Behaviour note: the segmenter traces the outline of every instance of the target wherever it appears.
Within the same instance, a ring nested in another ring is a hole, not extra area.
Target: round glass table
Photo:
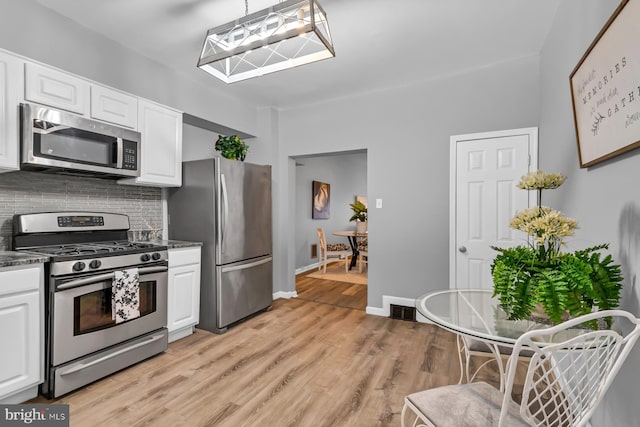
[[[520,336],[529,330],[549,328],[553,325],[532,320],[510,320],[500,305],[498,299],[493,297],[491,290],[477,289],[452,289],[432,292],[416,298],[416,308],[420,314],[437,325],[456,334],[460,369],[460,384],[466,374],[467,382],[472,382],[482,367],[490,362],[485,362],[471,374],[470,369],[470,355],[488,357],[497,362],[500,382],[500,391],[504,390],[504,381],[507,374],[501,358],[511,356],[512,348]],[[574,328],[561,331],[553,335],[544,335],[541,342],[542,345],[563,341],[589,331],[583,328]],[[516,357],[530,358],[532,351],[524,349]]]
[[[454,333],[491,344],[496,344],[502,346],[513,346],[518,338],[527,331],[551,327],[552,324],[539,322],[532,320],[509,320],[499,304],[499,299],[492,297],[492,290],[476,289],[451,289],[432,292],[421,296],[416,299],[416,308],[419,313],[434,323]],[[549,337],[549,342],[561,341],[588,331],[587,329],[576,328],[565,331],[560,334]]]

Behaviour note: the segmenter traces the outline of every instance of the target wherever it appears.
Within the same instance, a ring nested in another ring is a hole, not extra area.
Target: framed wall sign
[[[570,75],[570,82],[580,167],[588,167],[633,149],[640,146],[640,50],[637,45],[640,38],[640,1],[623,0],[592,43]]]

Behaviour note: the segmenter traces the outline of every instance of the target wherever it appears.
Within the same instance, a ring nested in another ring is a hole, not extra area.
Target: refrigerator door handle
[[[222,249],[222,244],[224,241],[226,226],[228,214],[228,198],[226,181],[224,173],[220,175],[221,183],[221,188],[223,211],[222,216],[220,224],[221,224],[220,239],[220,246]]]
[[[269,257],[253,262],[244,264],[222,267],[221,270],[222,273],[225,273],[233,271],[246,269],[254,267],[271,262],[272,261],[272,257],[270,255]]]

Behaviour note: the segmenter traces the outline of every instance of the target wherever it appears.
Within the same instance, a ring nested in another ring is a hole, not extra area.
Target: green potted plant
[[[215,145],[215,150],[219,151],[222,157],[229,159],[244,161],[248,151],[249,146],[237,135],[233,135],[227,136],[219,135]]]
[[[612,309],[618,306],[622,280],[620,266],[613,263],[611,255],[602,256],[598,251],[608,249],[608,244],[603,244],[572,252],[562,252],[563,239],[572,235],[577,225],[575,219],[565,217],[561,212],[541,205],[541,190],[558,188],[567,179],[563,175],[537,171],[524,176],[517,186],[522,189],[538,191],[538,205],[518,213],[511,219],[509,227],[529,234],[528,244],[509,248],[492,247],[499,252],[491,266],[494,285],[494,296],[498,296],[501,306],[511,319],[525,319],[532,315],[540,316],[539,308],[554,323],[560,323],[568,318],[590,313],[596,307],[600,310]]]
[[[353,211],[353,215],[350,217],[349,221],[356,221],[356,233],[362,234],[366,232],[367,228],[367,220],[368,216],[367,207],[359,200],[349,205]]]

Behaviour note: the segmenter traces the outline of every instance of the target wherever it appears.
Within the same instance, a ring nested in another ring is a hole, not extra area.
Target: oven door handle
[[[110,272],[80,279],[72,280],[63,284],[56,286],[56,291],[61,290],[66,290],[71,289],[77,287],[100,282],[108,280],[113,280],[115,274],[114,272]],[[153,266],[151,267],[143,267],[138,269],[139,275],[148,274],[159,272],[163,272],[168,270],[168,266]]]

